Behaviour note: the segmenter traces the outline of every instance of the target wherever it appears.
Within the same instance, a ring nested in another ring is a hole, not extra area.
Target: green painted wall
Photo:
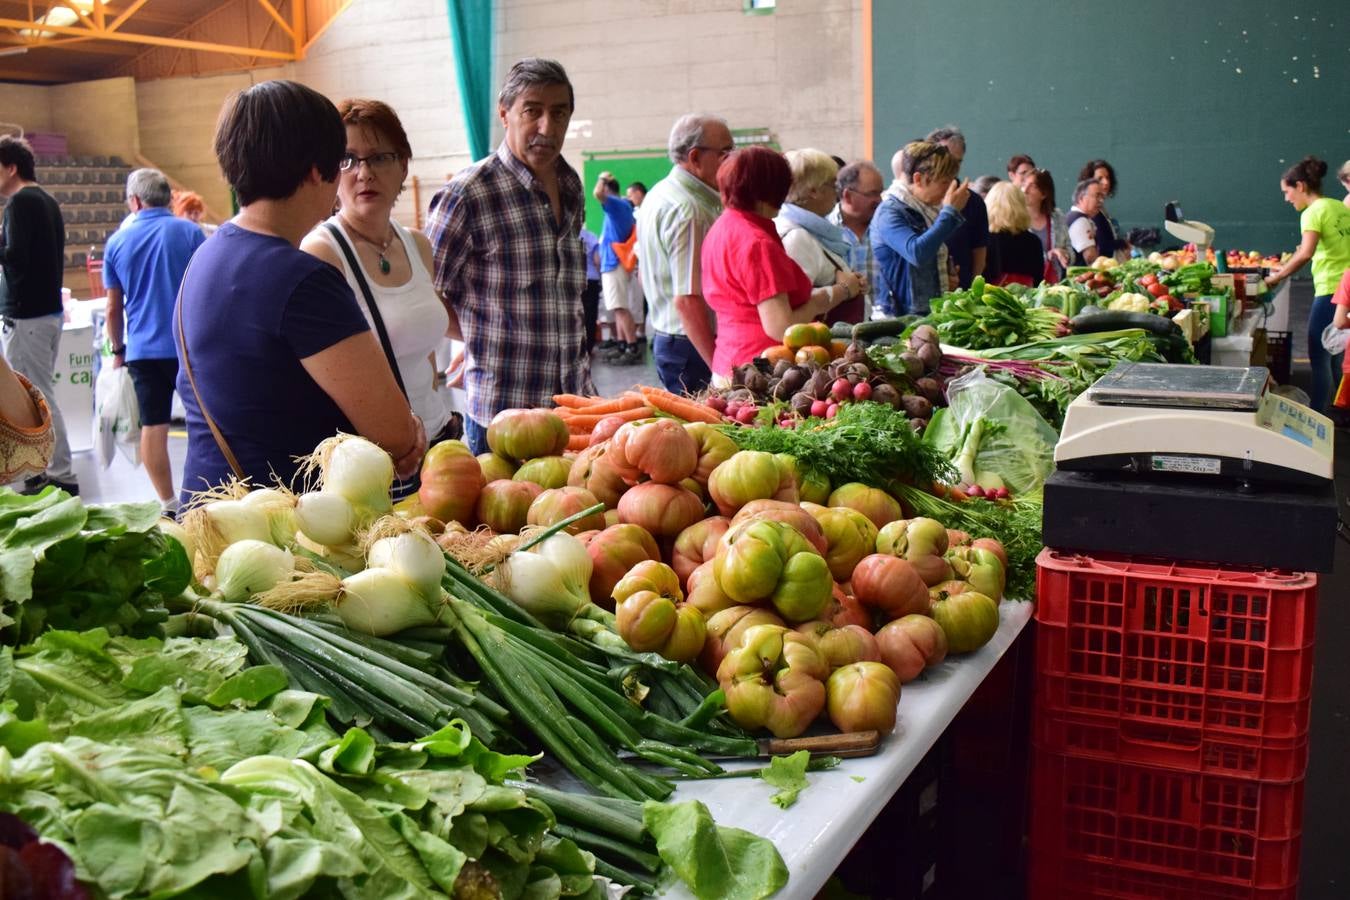
[[[582,175],[585,200],[585,220],[587,228],[598,235],[603,227],[604,212],[591,193],[601,172],[608,171],[619,181],[622,191],[633,181],[640,181],[649,189],[670,172],[671,164],[664,151],[622,153],[617,150],[613,153],[589,154],[585,156]]]
[[[1090,158],[1107,158],[1117,170],[1121,188],[1107,206],[1124,227],[1161,226],[1163,203],[1178,200],[1188,216],[1216,227],[1218,247],[1291,251],[1298,242],[1297,213],[1283,201],[1277,186],[1282,171],[1307,153],[1330,163],[1324,192],[1339,199],[1343,194],[1334,173],[1350,154],[1350,0],[1193,0],[1081,0],[1075,3],[1006,3],[995,0],[946,0],[940,3],[874,0],[874,155],[885,171],[896,148],[940,125],[957,124],[969,139],[964,175],[1004,174],[1008,157],[1025,152],[1054,175],[1060,208],[1068,209],[1078,169]]]

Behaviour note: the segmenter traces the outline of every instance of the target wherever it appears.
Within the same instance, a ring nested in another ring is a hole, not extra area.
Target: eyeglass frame
[[[717,153],[720,159],[724,159],[737,149],[734,144],[732,146],[724,148],[718,147],[714,147],[703,145],[694,145],[691,150],[695,149]]]
[[[391,151],[383,151],[363,157],[348,152],[339,159],[339,172],[358,172],[363,162],[372,171],[378,171],[382,168],[386,168],[399,161],[398,153]]]

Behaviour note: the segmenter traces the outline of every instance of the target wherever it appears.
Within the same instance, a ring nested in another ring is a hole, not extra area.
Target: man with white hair
[[[658,374],[665,388],[677,393],[702,391],[709,384],[715,342],[713,316],[702,294],[700,260],[703,238],[722,210],[717,184],[717,171],[721,162],[736,148],[726,121],[716,116],[689,114],[677,119],[669,136],[668,151],[673,167],[668,175],[652,187],[639,210],[637,235],[642,283],[649,307],[648,321],[653,340],[653,354]]]
[[[167,440],[178,366],[173,313],[180,284],[194,251],[206,240],[202,230],[191,220],[174,216],[170,210],[171,186],[165,174],[152,168],[140,168],[128,175],[125,201],[134,218],[107,239],[102,272],[107,295],[105,334],[111,347],[113,369],[126,365],[136,394],[141,420],[140,451],[148,476],[166,512],[176,512],[178,501],[173,485]]]

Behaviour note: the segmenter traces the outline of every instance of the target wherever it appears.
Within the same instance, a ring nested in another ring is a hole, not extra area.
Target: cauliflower
[[[1119,310],[1137,312],[1150,312],[1150,298],[1144,294],[1136,293],[1123,293],[1108,304],[1107,308],[1111,310]]]

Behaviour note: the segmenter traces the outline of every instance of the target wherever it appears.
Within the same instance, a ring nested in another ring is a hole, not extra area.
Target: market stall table
[[[860,837],[932,747],[1024,629],[1033,612],[1033,603],[1006,601],[1000,605],[1000,628],[990,642],[976,652],[946,661],[903,687],[896,730],[883,741],[881,752],[871,757],[845,760],[834,770],[808,774],[809,785],[790,809],[782,810],[769,800],[776,789],[756,778],[681,782],[671,801],[700,800],[706,804],[719,825],[738,827],[772,840],[790,869],[790,880],[775,900],[808,900],[816,895]],[[689,899],[690,895],[680,884],[662,896]],[[726,766],[732,769],[764,764],[740,763]]]

